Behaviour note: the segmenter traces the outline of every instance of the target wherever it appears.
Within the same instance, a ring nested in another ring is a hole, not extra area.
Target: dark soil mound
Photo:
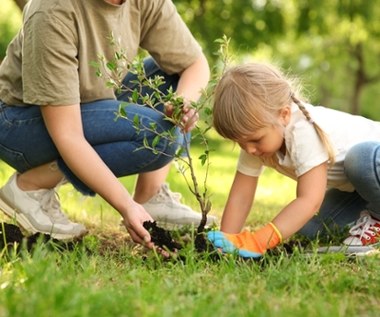
[[[65,242],[60,240],[54,239],[48,234],[36,233],[32,235],[28,236],[23,235],[23,234],[19,227],[15,225],[7,223],[0,223],[0,250],[7,246],[10,249],[16,249],[18,252],[24,244],[28,251],[31,251],[37,242],[46,243],[50,243],[56,247],[61,249],[65,249],[72,250],[76,242]]]
[[[172,238],[171,232],[163,228],[158,226],[156,222],[146,221],[143,225],[149,232],[151,236],[151,240],[156,246],[160,247],[165,250],[168,250],[172,252],[176,252],[183,248],[183,245]],[[216,250],[206,238],[204,232],[199,232],[199,227],[195,236],[194,244],[195,250],[199,255],[207,255],[208,258],[215,261],[220,259],[221,257],[220,253]],[[184,261],[186,257],[182,255],[177,258]]]
[[[171,251],[177,251],[181,249],[182,248],[181,244],[175,241],[172,237],[170,231],[166,230],[165,229],[158,226],[157,225],[156,221],[153,222],[149,221],[145,221],[143,224],[144,228],[148,230],[151,236],[151,241],[157,246],[162,248],[163,249]]]

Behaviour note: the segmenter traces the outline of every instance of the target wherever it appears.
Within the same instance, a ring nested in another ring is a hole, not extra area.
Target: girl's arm
[[[230,190],[229,196],[223,213],[221,224],[221,231],[228,233],[239,233],[242,229],[245,222],[252,206],[253,201],[255,194],[258,182],[258,177],[253,177],[245,175],[239,172],[236,172],[234,180]]]
[[[82,125],[81,113],[79,104],[67,106],[45,106],[40,108],[48,131],[63,159],[76,176],[102,197],[122,215],[125,221],[128,230],[132,238],[136,242],[141,243],[145,242],[147,247],[152,247],[149,234],[142,224],[145,220],[152,220],[151,216],[145,211],[143,207],[135,202],[125,188],[114,175],[87,141],[84,136]]]
[[[281,233],[283,238],[286,239],[303,227],[312,217],[318,210],[322,203],[324,198],[327,184],[327,163],[320,164],[298,178],[297,185],[297,198],[290,203],[273,219],[273,223]]]
[[[208,238],[215,247],[227,253],[233,253],[237,252],[240,256],[247,258],[260,258],[267,250],[275,247],[285,238],[287,238],[298,231],[318,210],[324,198],[327,182],[327,162],[316,167],[299,177],[297,187],[297,198],[290,203],[275,217],[273,221],[253,233],[246,231],[240,233],[236,233],[241,223],[246,217],[246,213],[252,200],[242,201],[238,201],[237,197],[249,199],[249,191],[243,187],[234,185],[231,194],[230,204],[226,207],[226,215],[223,224],[222,231],[208,231]],[[245,183],[238,178],[237,184],[243,185]],[[240,203],[243,207],[239,215],[238,207]],[[231,229],[232,233],[224,232]],[[244,192],[241,195],[239,189]],[[250,198],[253,198],[253,193]]]

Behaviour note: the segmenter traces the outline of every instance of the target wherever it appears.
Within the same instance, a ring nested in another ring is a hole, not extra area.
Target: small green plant
[[[125,52],[111,36],[111,45],[115,46],[115,53],[112,60],[107,60],[100,55],[98,62],[93,64],[97,69],[97,75],[105,79],[107,87],[114,89],[117,93],[128,92],[130,96],[128,102],[121,102],[116,118],[130,120],[138,134],[147,131],[156,135],[151,144],[144,138],[144,144],[140,149],[148,149],[157,154],[164,154],[156,146],[161,139],[165,139],[171,144],[178,142],[174,130],[181,126],[181,119],[183,115],[183,108],[186,101],[172,89],[163,92],[159,89],[165,82],[162,76],[149,77],[145,74],[143,57],[139,56],[133,60],[129,60]],[[195,197],[199,204],[202,215],[201,221],[197,229],[197,233],[203,233],[207,219],[207,215],[211,209],[211,203],[207,185],[208,172],[210,165],[210,156],[211,150],[208,143],[207,133],[211,128],[210,118],[212,113],[211,104],[214,88],[230,59],[228,48],[230,40],[224,37],[216,41],[221,45],[218,52],[221,67],[216,66],[212,69],[211,78],[207,86],[202,92],[200,99],[187,105],[197,110],[201,120],[192,131],[191,135],[182,130],[184,142],[178,145],[178,150],[174,157],[178,170],[183,176],[190,191]],[[173,123],[173,128],[164,132],[159,132],[155,124],[145,125],[138,116],[128,117],[125,109],[130,104],[142,104],[158,111],[158,107],[163,105],[165,109],[165,119]],[[190,150],[190,143],[199,142],[203,148],[203,152],[198,158],[205,171],[202,185],[200,185],[192,154]],[[123,75],[126,69],[137,78],[132,82],[133,88],[123,85]],[[148,87],[149,93],[144,92]]]

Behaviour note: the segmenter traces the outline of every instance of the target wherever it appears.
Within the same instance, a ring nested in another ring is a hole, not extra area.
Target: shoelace
[[[163,194],[162,196],[167,197],[171,198],[169,199],[175,201],[179,203],[182,197],[182,195],[181,194],[176,192],[172,192],[167,185],[168,184],[164,184],[159,192]]]
[[[379,227],[376,227],[377,221],[376,221],[368,214],[364,214],[366,215],[361,216],[356,223],[349,231],[350,235],[355,236],[359,236],[359,239],[365,238],[363,239],[369,240],[379,232]]]
[[[59,197],[55,190],[51,189],[52,190],[48,190],[45,192],[40,194],[40,197],[39,197],[42,208],[54,221],[58,222],[62,220],[67,220],[67,219],[66,215],[62,212],[60,208],[60,204],[58,199]]]

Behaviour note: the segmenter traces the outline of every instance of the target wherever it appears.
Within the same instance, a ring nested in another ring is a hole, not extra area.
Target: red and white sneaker
[[[360,217],[349,231],[350,236],[343,241],[344,245],[355,246],[372,246],[376,245],[380,243],[380,220],[375,218],[371,216],[369,212],[365,210],[366,211],[362,211]]]

